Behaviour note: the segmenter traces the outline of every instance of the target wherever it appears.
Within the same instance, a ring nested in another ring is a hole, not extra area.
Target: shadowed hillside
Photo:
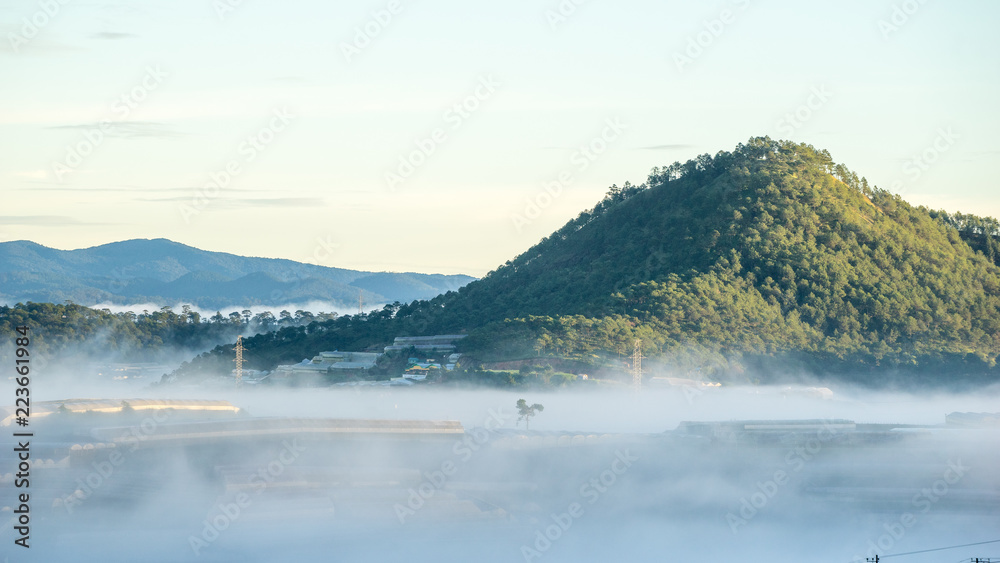
[[[426,299],[457,288],[474,279],[468,276],[407,273],[372,273],[306,264],[284,259],[254,258],[201,250],[164,239],[136,239],[71,251],[56,250],[26,241],[0,243],[0,303],[25,301],[61,303],[68,300],[87,305],[102,303],[132,304],[153,302],[163,305],[183,302],[209,309],[258,305],[281,305],[319,301],[352,307],[357,305],[359,291],[365,290],[367,303],[378,303]]]

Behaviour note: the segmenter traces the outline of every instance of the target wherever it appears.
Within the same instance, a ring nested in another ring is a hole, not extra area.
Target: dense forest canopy
[[[990,217],[980,217],[973,215],[960,213],[950,214],[944,211],[930,211],[931,216],[941,220],[958,230],[961,237],[975,250],[983,254],[996,265],[1000,265],[1000,221]]]
[[[717,369],[728,369],[733,358],[792,356],[846,368],[940,366],[943,362],[977,370],[994,367],[1000,346],[1000,270],[996,267],[998,221],[913,207],[894,194],[873,187],[828,155],[807,145],[756,138],[729,151],[653,170],[644,186],[612,187],[604,200],[481,281],[413,308],[439,320],[435,326],[470,329],[482,352],[512,347],[503,340],[526,342],[520,353],[580,354],[616,348],[642,337],[647,354],[668,357],[688,357]]]

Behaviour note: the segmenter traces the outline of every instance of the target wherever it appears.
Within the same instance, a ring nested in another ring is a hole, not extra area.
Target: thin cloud
[[[165,193],[174,192],[188,194],[189,198],[192,191],[202,189],[198,186],[161,188],[137,186],[90,187],[67,186],[56,184],[48,186],[33,187],[32,190],[51,191],[82,192],[133,192],[156,193]],[[236,193],[243,192],[265,192],[273,190],[249,188],[229,188],[228,190]]]
[[[20,32],[19,30],[15,32],[9,32],[2,36],[6,38],[0,44],[0,56],[4,55],[17,57],[26,56],[35,56],[58,55],[70,53],[77,53],[86,51],[86,49],[73,45],[57,42],[47,38],[34,38],[18,45],[16,50],[9,40],[9,33],[19,36]]]
[[[105,122],[103,130],[100,123],[91,123],[51,126],[46,129],[64,130],[62,129],[85,130],[102,129],[106,136],[130,139],[143,138],[175,138],[185,135],[172,129],[167,125],[161,122],[141,121]]]
[[[101,32],[90,35],[90,39],[110,40],[115,40],[133,38],[138,37],[138,35],[130,33],[118,32]]]
[[[287,197],[283,198],[253,198],[231,199],[220,199],[212,202],[211,206],[221,209],[229,209],[261,207],[265,208],[276,207],[308,207],[325,206],[327,202],[322,198],[300,197]],[[176,202],[191,201],[191,195],[160,198],[142,198],[138,201],[155,202]]]
[[[639,150],[682,150],[687,149],[694,148],[694,145],[688,144],[663,144],[665,145],[660,145],[641,147],[636,148]]]
[[[70,216],[58,215],[30,215],[28,216],[0,216],[0,225],[9,226],[58,226],[77,225],[100,226],[112,225],[115,223],[107,223],[85,222]]]
[[[24,171],[16,172],[12,173],[12,176],[34,180],[42,180],[48,178],[48,172],[45,170],[35,170],[31,171]]]
[[[134,192],[138,191],[153,192],[186,191],[192,190],[197,188],[145,188],[136,186],[132,187],[73,187],[56,185],[52,186],[34,187],[33,190],[46,191],[84,192]]]
[[[321,198],[299,197],[288,197],[286,198],[269,198],[247,199],[237,199],[227,200],[223,203],[228,203],[230,208],[242,208],[261,207],[265,208],[274,207],[309,207],[326,206],[325,200]]]

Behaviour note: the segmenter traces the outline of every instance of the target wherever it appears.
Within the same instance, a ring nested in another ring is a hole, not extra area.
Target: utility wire
[[[897,557],[944,550],[995,543],[1000,543],[1000,539],[987,541],[953,546],[937,548],[887,555],[878,557],[880,560],[892,557]],[[959,561],[958,563],[963,563],[966,561],[970,561],[974,558],[969,557]],[[848,563],[860,563],[862,559],[854,559]],[[990,558],[979,558],[982,559],[992,559]]]
[[[881,559],[885,559],[895,557],[911,555],[930,552],[946,550],[981,545],[995,543],[1000,543],[1000,539],[987,541],[974,543],[953,546],[929,549],[910,552],[886,555],[881,557]]]

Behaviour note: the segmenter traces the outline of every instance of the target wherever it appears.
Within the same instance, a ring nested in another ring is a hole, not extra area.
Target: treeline
[[[317,320],[336,319],[336,313],[315,315],[305,311],[281,311],[276,319],[270,311],[254,315],[248,310],[226,316],[218,312],[207,319],[186,305],[179,314],[167,306],[155,311],[112,313],[109,309],[97,310],[71,303],[61,304],[27,302],[9,306],[0,306],[0,333],[6,340],[0,344],[0,352],[8,352],[18,326],[30,326],[32,349],[35,353],[62,359],[80,358],[127,362],[134,361],[150,362],[180,352],[190,353],[209,348],[221,342],[232,342],[240,335],[304,325]]]
[[[945,211],[930,211],[932,216],[957,229],[961,237],[975,250],[982,253],[996,265],[1000,265],[1000,221],[991,217],[981,217],[973,215],[960,213],[951,214]]]
[[[318,317],[307,323],[284,327],[243,338],[247,369],[270,370],[280,364],[293,363],[313,357],[322,351],[342,350],[347,351],[372,351],[379,352],[397,336],[408,334],[424,334],[429,325],[408,313],[410,306],[396,303],[386,305],[380,310],[354,315]],[[233,356],[232,345],[227,343],[213,348],[189,362],[185,362],[175,374],[180,378],[197,377],[209,373],[222,373],[231,369]]]

